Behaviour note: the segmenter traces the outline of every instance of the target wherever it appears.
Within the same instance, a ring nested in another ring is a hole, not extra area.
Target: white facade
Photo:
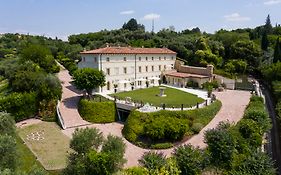
[[[81,53],[82,60],[78,63],[78,67],[81,68],[89,67],[98,69],[103,71],[106,76],[106,85],[98,90],[98,92],[109,93],[113,93],[115,88],[117,91],[127,91],[132,89],[145,88],[146,86],[146,82],[149,82],[149,86],[157,86],[162,72],[164,71],[173,70],[176,58],[176,54],[168,54],[164,53],[160,54],[147,54],[143,53],[139,54],[86,54]],[[118,86],[117,89],[113,85]]]

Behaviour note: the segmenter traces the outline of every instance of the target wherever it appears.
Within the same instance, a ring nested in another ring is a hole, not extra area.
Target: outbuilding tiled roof
[[[81,52],[81,54],[175,54],[177,53],[169,49],[165,48],[144,48],[126,47],[103,47],[105,48],[101,48],[93,50],[85,51]]]

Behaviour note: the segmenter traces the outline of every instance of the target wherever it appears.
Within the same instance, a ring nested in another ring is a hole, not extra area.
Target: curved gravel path
[[[119,123],[101,124],[90,124],[82,119],[79,114],[77,110],[77,104],[81,93],[74,88],[71,84],[71,76],[69,75],[67,70],[62,70],[58,76],[63,83],[63,93],[62,100],[63,104],[60,107],[61,114],[67,127],[67,129],[61,131],[67,136],[71,137],[73,132],[74,132],[75,128],[94,127],[100,129],[104,136],[111,134],[117,136],[122,137],[126,145],[125,158],[128,160],[124,167],[130,167],[138,165],[138,161],[145,152],[149,151],[148,149],[144,149],[136,146],[124,139],[121,132],[123,127],[123,125]],[[222,107],[218,113],[209,124],[202,129],[199,134],[195,135],[190,139],[181,144],[190,144],[196,147],[203,148],[207,146],[204,142],[204,132],[209,129],[215,128],[219,122],[224,121],[228,121],[232,123],[237,123],[242,117],[245,109],[249,101],[251,94],[247,91],[228,90],[223,92],[215,92],[215,94],[222,103]],[[160,150],[157,150],[162,152],[168,156],[172,153],[173,149]]]

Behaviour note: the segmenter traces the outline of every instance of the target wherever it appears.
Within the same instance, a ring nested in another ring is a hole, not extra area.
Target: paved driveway
[[[130,167],[138,165],[138,161],[145,152],[149,151],[148,149],[144,149],[136,146],[129,142],[123,137],[121,132],[123,127],[123,125],[119,123],[101,124],[90,124],[82,119],[79,114],[77,110],[77,104],[79,99],[78,96],[82,95],[70,84],[71,78],[66,70],[59,72],[59,77],[63,84],[63,92],[61,109],[61,113],[67,127],[67,129],[61,131],[65,134],[70,137],[76,128],[93,127],[97,128],[106,136],[110,134],[117,136],[122,137],[126,145],[125,159],[126,157],[127,161],[124,167]],[[244,91],[229,90],[222,92],[215,92],[215,94],[222,103],[222,107],[218,113],[213,119],[210,123],[203,128],[200,133],[194,136],[182,144],[190,144],[194,146],[202,148],[206,147],[206,144],[204,142],[204,132],[209,129],[216,127],[219,122],[224,121],[228,121],[232,123],[236,123],[242,118],[245,108],[249,102],[250,96],[250,92]],[[164,154],[168,156],[172,153],[173,149],[167,149],[165,150],[157,150],[164,152]]]

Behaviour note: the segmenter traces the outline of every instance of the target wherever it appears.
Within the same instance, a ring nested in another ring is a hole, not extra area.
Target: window
[[[146,66],[146,72],[148,72],[148,66]]]
[[[110,68],[107,68],[106,70],[106,74],[109,75],[110,75]]]
[[[94,62],[97,62],[97,57],[94,57]]]
[[[161,60],[161,57],[159,57],[159,60]]]
[[[152,57],[152,60],[154,60],[154,57]]]
[[[166,69],[166,65],[164,65],[164,69]]]
[[[83,57],[83,62],[85,62],[85,57]]]
[[[110,82],[107,82],[107,90],[110,90]]]
[[[152,65],[151,70],[154,71],[154,66],[153,67]]]
[[[109,56],[108,58],[107,56],[106,61],[109,62],[110,60]]]
[[[164,60],[166,60],[166,57],[164,57]]]
[[[146,57],[146,61],[148,61],[148,57]]]
[[[139,57],[139,61],[141,61],[141,57]]]
[[[141,66],[139,66],[139,71],[141,74]]]
[[[161,71],[161,65],[159,65],[159,71]]]
[[[174,58],[172,55],[171,59],[173,60]]]
[[[123,61],[127,61],[127,58],[126,57],[122,58],[125,60]]]
[[[127,68],[125,66],[123,69],[123,73],[126,74],[127,74]]]
[[[117,67],[113,69],[115,69],[115,75],[119,75],[119,68]]]

